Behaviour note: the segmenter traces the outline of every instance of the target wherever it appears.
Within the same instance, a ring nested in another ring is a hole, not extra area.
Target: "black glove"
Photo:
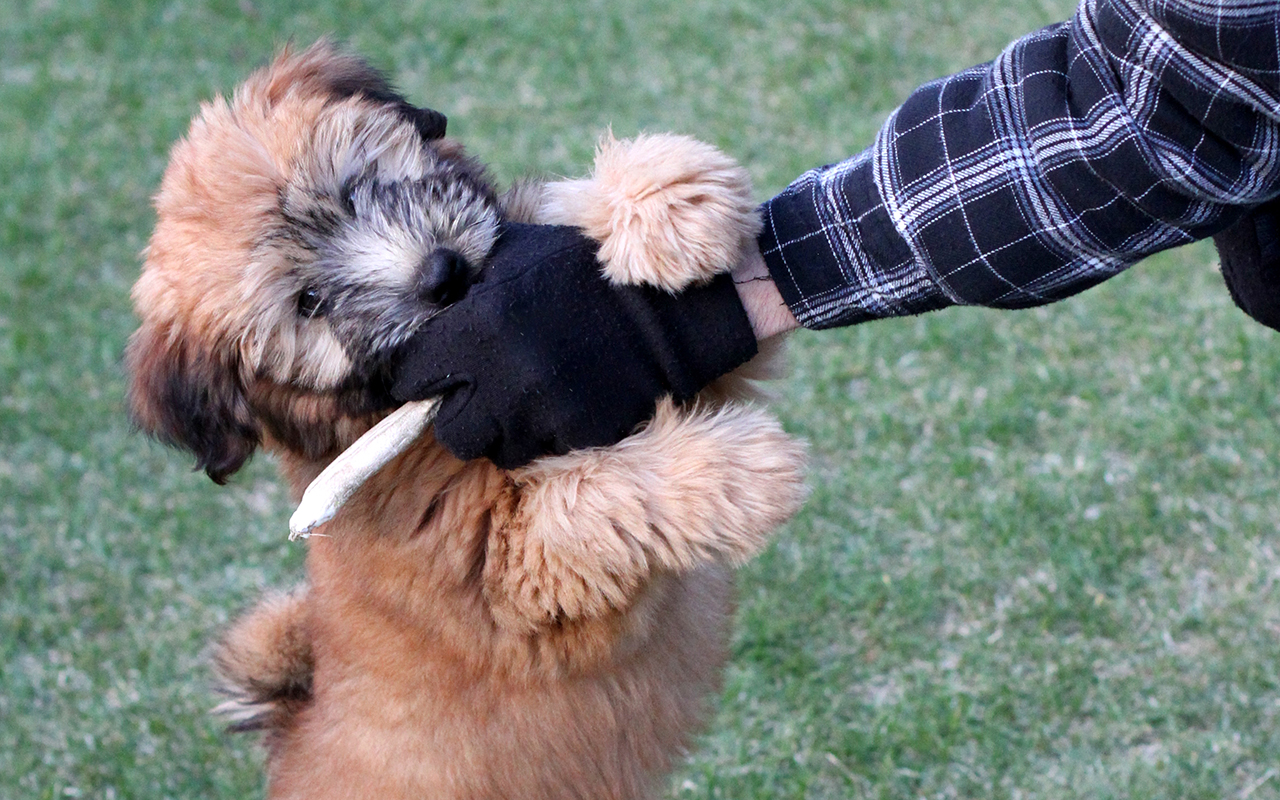
[[[669,394],[679,401],[690,399],[709,382],[750,359],[757,351],[755,336],[731,280],[725,275],[675,296],[651,287],[614,286],[602,276],[595,243],[569,227],[507,224],[478,283],[462,299],[436,316],[411,338],[396,359],[392,395],[401,402],[445,394],[435,425],[436,438],[462,460],[485,456],[503,469],[513,469],[541,455],[616,443],[653,414],[658,398]]]
[[[1255,320],[1274,329],[1280,330],[1280,200],[1275,200],[1254,210],[1213,238],[1220,257],[1224,279],[1236,304]]]

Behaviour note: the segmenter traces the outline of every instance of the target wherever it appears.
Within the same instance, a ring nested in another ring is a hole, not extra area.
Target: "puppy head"
[[[132,299],[142,323],[126,350],[132,413],[142,429],[196,454],[199,465],[218,483],[240,467],[262,440],[316,459],[346,445],[368,418],[390,407],[383,367],[386,357],[426,320],[464,293],[496,239],[500,220],[495,193],[482,168],[444,135],[444,116],[412,106],[369,66],[323,41],[301,53],[286,51],[239,87],[230,101],[218,98],[204,105],[184,138],[174,148],[156,200],[157,222]]]

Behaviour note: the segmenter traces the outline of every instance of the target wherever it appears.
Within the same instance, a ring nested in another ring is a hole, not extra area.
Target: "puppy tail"
[[[229,729],[237,732],[285,728],[293,715],[310,700],[313,669],[311,641],[306,626],[306,587],[297,587],[294,591],[268,594],[251,610],[234,623],[216,646],[213,657],[218,679],[218,690],[229,698],[213,710],[230,719]]]

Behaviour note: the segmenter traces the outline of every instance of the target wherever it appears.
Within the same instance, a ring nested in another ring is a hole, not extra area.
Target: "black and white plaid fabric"
[[[1093,286],[1154,252],[1213,235],[1280,190],[1280,3],[1275,0],[1085,0],[1071,20],[1019,39],[992,62],[921,87],[887,120],[872,148],[847,161],[809,172],[766,205],[761,249],[786,302],[806,328],[836,327],[879,317],[909,315],[961,303],[1014,309],[1053,302]]]

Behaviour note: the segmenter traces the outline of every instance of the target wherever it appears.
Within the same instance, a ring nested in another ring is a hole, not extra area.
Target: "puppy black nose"
[[[466,259],[459,253],[448,248],[438,248],[427,257],[421,266],[417,292],[420,299],[434,305],[447,305],[464,297],[470,285],[470,273]]]

